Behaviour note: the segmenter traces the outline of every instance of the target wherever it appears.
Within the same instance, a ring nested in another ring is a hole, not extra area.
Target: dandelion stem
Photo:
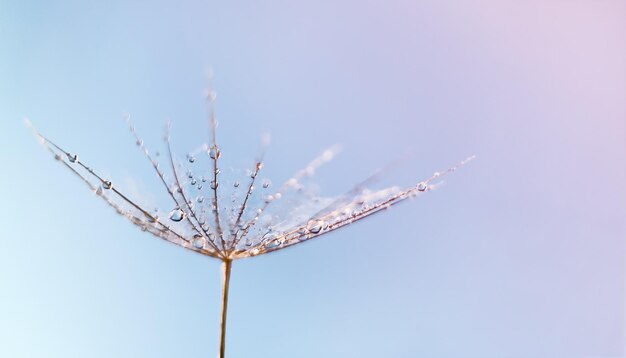
[[[221,314],[220,335],[220,339],[219,358],[225,358],[225,341],[227,309],[229,286],[229,284],[232,264],[232,260],[228,259],[224,259],[222,263],[223,280],[222,281],[222,299]]]

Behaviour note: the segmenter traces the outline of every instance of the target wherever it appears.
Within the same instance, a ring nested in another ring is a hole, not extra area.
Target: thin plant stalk
[[[222,299],[221,314],[220,335],[220,339],[219,358],[225,358],[225,344],[226,326],[227,310],[230,276],[231,274],[232,260],[228,259],[224,259],[222,262]]]

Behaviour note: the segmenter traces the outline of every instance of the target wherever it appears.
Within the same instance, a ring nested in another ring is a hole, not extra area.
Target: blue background
[[[474,153],[479,159],[447,179],[442,189],[304,245],[234,264],[226,352],[232,357],[625,357],[626,344],[626,106],[626,7],[623,1],[262,1],[0,1],[0,137],[2,145],[0,269],[0,357],[204,357],[216,355],[220,286],[219,263],[150,237],[116,215],[46,153],[21,122],[27,115],[39,129],[137,196],[161,197],[166,195],[128,133],[121,114],[129,112],[147,144],[160,145],[165,120],[173,120],[175,149],[182,156],[208,139],[206,104],[202,96],[209,68],[213,70],[222,157],[231,167],[248,168],[257,152],[259,135],[266,130],[273,135],[263,174],[279,184],[330,144],[342,143],[344,152],[316,174],[322,193],[336,195],[380,167],[410,151],[405,163],[384,175],[389,184],[409,185]]]

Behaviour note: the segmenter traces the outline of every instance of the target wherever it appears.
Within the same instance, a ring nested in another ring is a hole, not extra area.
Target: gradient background
[[[413,157],[388,175],[389,183],[410,184],[473,153],[479,159],[449,178],[443,189],[300,247],[234,264],[227,338],[228,357],[626,357],[626,1],[236,1],[224,2],[172,1],[56,1],[0,0],[0,103],[2,234],[0,241],[0,357],[210,357],[216,355],[219,301],[219,263],[142,234],[95,197],[41,148],[20,120],[26,115],[44,132],[119,183],[135,183],[147,195],[165,195],[128,133],[120,114],[129,111],[147,143],[159,144],[164,121],[174,120],[173,138],[181,155],[206,139],[205,71],[213,67],[223,158],[234,167],[250,166],[262,131],[272,132],[273,142],[267,155],[265,175],[279,183],[327,146],[340,142],[346,150],[331,164],[320,170],[317,180],[324,193],[335,195],[411,148]]]

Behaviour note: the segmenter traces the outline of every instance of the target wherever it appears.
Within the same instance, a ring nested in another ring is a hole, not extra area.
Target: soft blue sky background
[[[626,3],[622,1],[253,1],[209,2],[187,1],[64,1],[0,0],[0,124],[2,172],[0,190],[3,231],[0,241],[0,357],[204,357],[216,355],[219,300],[219,263],[153,239],[117,216],[44,152],[20,121],[27,115],[41,130],[120,183],[138,181],[142,194],[165,195],[128,134],[120,114],[129,112],[148,143],[159,144],[164,121],[174,120],[174,139],[181,154],[206,140],[206,109],[202,96],[207,68],[214,68],[223,157],[236,167],[250,165],[261,131],[273,133],[264,173],[279,183],[329,144],[342,143],[345,151],[318,175],[323,193],[336,194],[411,148],[413,157],[386,177],[389,183],[409,184],[474,153],[480,158],[450,178],[441,190],[310,243],[272,255],[234,263],[229,320],[228,357],[626,357]]]

